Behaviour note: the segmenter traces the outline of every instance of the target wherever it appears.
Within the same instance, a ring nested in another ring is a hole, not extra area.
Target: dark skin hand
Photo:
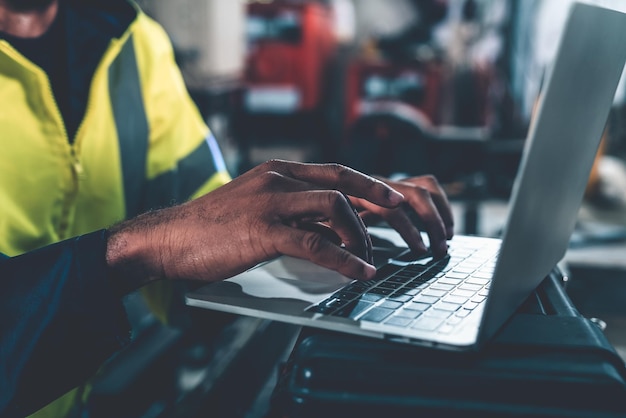
[[[376,271],[372,265],[371,242],[365,225],[354,206],[382,216],[395,226],[404,226],[401,204],[410,204],[426,221],[431,239],[441,237],[445,244],[446,225],[442,219],[449,219],[449,210],[431,179],[396,185],[410,192],[407,198],[382,181],[337,164],[307,164],[273,160],[257,166],[223,186],[197,199],[181,205],[148,213],[110,228],[106,258],[115,284],[122,294],[156,279],[190,279],[213,281],[225,279],[282,254],[306,259],[354,279],[372,279]],[[419,232],[415,231],[402,232],[410,246],[419,247]],[[426,190],[435,190],[436,197],[426,197]],[[414,184],[421,184],[418,192]]]
[[[435,177],[428,175],[409,178],[398,181],[381,180],[403,194],[405,198],[404,202],[398,207],[390,209],[375,205],[363,199],[351,198],[356,206],[362,208],[360,214],[367,223],[382,218],[393,228],[398,232],[415,254],[422,254],[428,251],[423,241],[419,230],[407,213],[413,211],[420,221],[429,238],[431,251],[435,258],[440,258],[446,255],[448,246],[446,240],[453,238],[454,228],[453,215],[447,196]]]

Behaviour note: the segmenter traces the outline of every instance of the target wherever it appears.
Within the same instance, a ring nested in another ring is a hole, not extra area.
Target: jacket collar
[[[101,36],[109,38],[118,38],[122,36],[137,16],[138,10],[136,5],[126,0],[58,0],[68,4],[73,15],[72,19],[74,24],[93,33],[99,33]]]

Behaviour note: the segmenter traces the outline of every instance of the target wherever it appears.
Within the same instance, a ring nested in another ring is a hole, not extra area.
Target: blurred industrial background
[[[292,0],[261,1],[217,0],[142,0],[140,6],[167,29],[188,88],[221,147],[229,170],[233,177],[270,157],[312,162],[340,162],[371,174],[396,177],[435,173],[447,190],[457,215],[458,233],[498,236],[534,106],[555,51],[570,0]],[[139,311],[135,322],[145,329],[144,343],[118,356],[94,388],[93,401],[104,416],[117,416],[113,408],[121,403],[141,417],[190,416],[265,416],[273,383],[298,331],[297,327],[195,311],[191,333],[147,324]],[[606,333],[626,359],[626,109],[624,96],[626,88],[621,82],[587,190],[578,225],[565,261],[570,274],[567,290],[581,312],[606,325]],[[621,0],[603,2],[620,6]]]

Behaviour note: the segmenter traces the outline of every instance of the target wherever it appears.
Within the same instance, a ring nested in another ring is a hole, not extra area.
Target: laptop
[[[452,350],[478,349],[497,332],[564,256],[575,224],[590,172],[626,59],[626,13],[582,3],[573,3],[555,58],[528,133],[522,158],[509,203],[509,213],[501,239],[472,236],[456,236],[449,241],[449,255],[437,261],[429,257],[415,258],[394,230],[370,227],[378,272],[375,280],[355,281],[304,260],[283,256],[260,265],[227,280],[202,286],[186,295],[186,305],[336,331]]]

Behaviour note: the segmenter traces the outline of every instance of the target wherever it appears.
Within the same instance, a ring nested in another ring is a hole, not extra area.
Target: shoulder
[[[165,30],[160,24],[140,10],[138,10],[137,16],[130,29],[136,48],[143,54],[155,57],[160,57],[173,54],[173,50],[170,39]]]

